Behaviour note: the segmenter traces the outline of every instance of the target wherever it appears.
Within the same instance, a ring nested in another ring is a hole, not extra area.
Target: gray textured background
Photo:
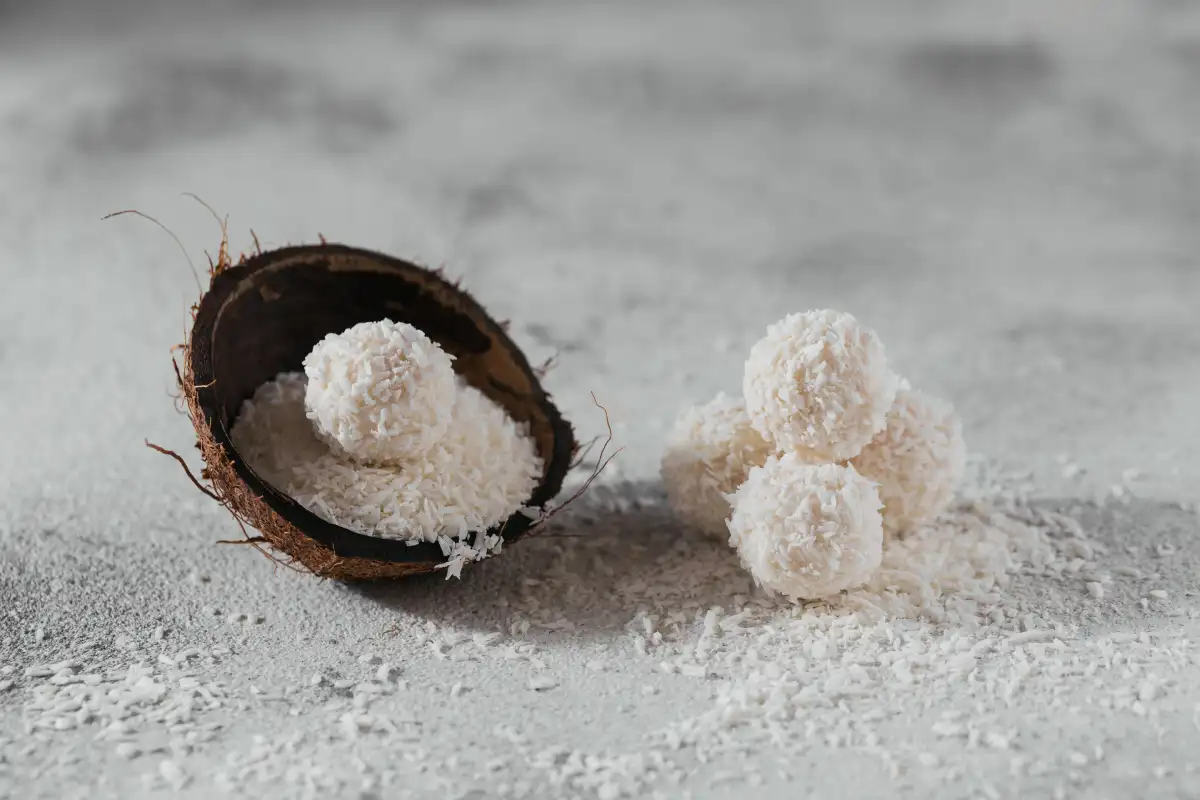
[[[165,235],[133,217],[100,222],[106,212],[133,206],[164,220],[198,259],[219,240],[213,219],[178,193],[191,190],[229,216],[235,246],[247,246],[252,227],[266,246],[328,238],[446,265],[500,318],[510,318],[532,361],[559,352],[548,386],[586,438],[602,429],[588,393],[594,389],[613,413],[626,477],[653,478],[665,429],[680,406],[738,386],[743,353],[768,323],[790,311],[822,305],[849,310],[878,329],[902,373],[959,405],[971,448],[1034,470],[1040,493],[1060,499],[1103,492],[1129,467],[1144,470],[1143,497],[1123,525],[1184,531],[1182,565],[1195,564],[1194,519],[1170,511],[1176,501],[1195,501],[1200,480],[1200,268],[1200,8],[1190,2],[554,3],[295,3],[146,3],[114,8],[0,3],[0,614],[0,661],[27,662],[31,629],[44,625],[62,643],[193,614],[207,600],[185,577],[201,563],[246,607],[314,609],[348,634],[389,614],[335,588],[271,574],[254,554],[212,546],[231,529],[142,438],[187,451],[191,430],[172,408],[168,347],[180,340],[195,286],[180,253]],[[49,797],[98,782],[121,795],[124,767],[94,752],[79,773],[11,773]],[[1069,453],[1090,471],[1084,485],[1062,479],[1055,456]],[[1167,737],[1176,759],[1200,745],[1194,728]],[[18,727],[18,699],[0,694],[0,726]],[[1130,760],[1165,745],[1133,741]]]

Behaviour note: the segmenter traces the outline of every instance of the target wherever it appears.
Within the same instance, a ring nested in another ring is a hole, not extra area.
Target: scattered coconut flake
[[[114,751],[117,756],[123,759],[130,760],[136,758],[142,754],[141,749],[131,743],[123,742],[117,745]]]
[[[529,681],[529,688],[538,691],[545,691],[558,687],[558,681],[552,677],[547,675],[538,675],[533,677]]]

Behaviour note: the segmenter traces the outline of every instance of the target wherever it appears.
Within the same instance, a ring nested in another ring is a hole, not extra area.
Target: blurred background
[[[155,215],[178,234],[195,262],[219,244],[219,226],[182,192],[194,192],[228,218],[234,248],[248,248],[252,228],[267,247],[325,237],[448,267],[500,318],[511,318],[532,360],[560,355],[549,385],[586,436],[599,430],[590,390],[609,404],[625,444],[624,469],[653,475],[664,431],[680,406],[738,387],[742,357],[767,324],[790,311],[823,305],[849,310],[880,331],[900,372],[959,404],[975,449],[1040,465],[1056,480],[1056,456],[1086,451],[1101,484],[1133,465],[1160,473],[1168,496],[1200,480],[1193,419],[1200,370],[1200,327],[1194,322],[1200,209],[1200,7],[1187,2],[664,2],[131,2],[103,4],[4,0],[0,7],[0,350],[4,444],[36,453],[39,431],[58,430],[55,457],[36,458],[7,480],[36,486],[103,448],[136,476],[147,470],[142,437],[186,441],[187,426],[170,408],[167,348],[179,340],[197,287],[174,243],[144,220],[100,216],[127,207]],[[93,403],[65,417],[48,396],[85,386]]]
[[[221,226],[189,191],[227,219],[233,249],[327,240],[386,251],[457,275],[537,362],[558,356],[546,384],[584,442],[605,429],[591,392],[610,410],[621,455],[605,478],[655,483],[663,441],[679,409],[740,388],[744,356],[773,320],[816,306],[850,311],[879,332],[894,367],[916,385],[957,404],[970,448],[1027,475],[1033,492],[1062,507],[1106,497],[1101,531],[1114,549],[1136,531],[1145,573],[1194,574],[1194,504],[1200,500],[1200,268],[1200,4],[1178,0],[859,0],[710,0],[327,2],[0,0],[0,667],[68,658],[66,644],[163,626],[191,637],[244,635],[212,614],[212,605],[270,615],[222,674],[240,693],[305,684],[311,671],[380,647],[381,632],[458,614],[485,616],[552,561],[553,540],[483,565],[462,582],[397,587],[391,604],[337,585],[270,570],[252,551],[212,544],[240,534],[146,439],[185,454],[196,468],[193,429],[172,403],[171,347],[184,339],[206,259],[221,243]],[[710,704],[713,683],[651,698],[634,670],[607,695],[566,690],[600,683],[565,637],[540,651],[565,677],[563,690],[526,704],[522,681],[465,696],[473,726],[514,722],[548,739],[591,748],[641,748],[633,732]],[[1095,715],[1064,718],[1037,693],[1017,706],[1034,758],[1073,748],[1067,733],[1113,735],[1116,768],[1079,792],[1141,793],[1151,768],[1194,784],[1195,718],[1182,691],[1170,720],[1107,715],[1080,678],[1080,699]],[[83,728],[28,751],[24,684],[0,681],[0,795],[94,798],[96,784],[130,798],[157,761],[119,762]],[[895,785],[845,751],[814,749],[779,798],[851,785],[895,797]],[[230,734],[190,762],[195,797],[210,797],[206,776],[293,719],[256,704],[257,719],[229,710]],[[473,750],[445,694],[414,692],[399,699],[449,749]],[[1176,621],[1129,597],[1113,623],[1146,637]],[[614,536],[611,563],[650,584],[655,563]],[[353,767],[347,750],[299,750],[304,768]],[[1013,789],[1007,751],[995,752],[988,785]],[[130,207],[155,217],[177,234],[187,256],[150,221],[104,215]],[[923,748],[933,739],[905,721],[896,738]],[[1170,602],[1194,603],[1194,580],[1178,578]],[[1162,673],[1195,691],[1173,655]],[[1135,697],[1140,677],[1122,665],[1125,695]],[[422,669],[442,682],[445,664],[427,655]],[[643,537],[622,515],[611,529]],[[732,783],[708,796],[747,796]],[[594,572],[605,593],[615,572]]]

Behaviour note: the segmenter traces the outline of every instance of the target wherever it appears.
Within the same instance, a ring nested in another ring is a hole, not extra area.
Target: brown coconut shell
[[[577,447],[571,425],[563,419],[520,349],[475,300],[435,271],[380,253],[325,242],[258,253],[235,266],[219,262],[196,309],[179,376],[182,391],[206,467],[203,476],[211,483],[211,494],[242,523],[259,531],[262,540],[318,576],[344,579],[395,578],[434,571],[446,558],[435,542],[416,545],[364,535],[323,520],[259,477],[238,454],[228,434],[242,405],[259,386],[283,372],[303,371],[302,361],[320,339],[361,322],[387,318],[413,324],[454,357],[454,370],[530,430],[544,464],[543,478],[525,505],[543,509],[560,491]],[[529,534],[538,522],[519,512],[493,529],[509,544]]]

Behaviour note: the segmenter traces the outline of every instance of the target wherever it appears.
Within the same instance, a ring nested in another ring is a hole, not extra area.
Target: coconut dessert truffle
[[[421,455],[394,465],[368,465],[348,460],[321,441],[305,415],[306,377],[292,372],[261,386],[243,406],[230,435],[239,452],[259,475],[325,520],[369,536],[413,542],[460,538],[473,531],[486,530],[518,511],[535,487],[544,467],[532,440],[503,409],[470,385],[460,384],[451,400],[454,415],[445,435]]]
[[[682,521],[713,535],[724,525],[744,567],[761,587],[797,602],[824,598],[866,583],[881,564],[885,537],[901,533],[936,516],[950,504],[966,466],[966,450],[960,422],[951,405],[913,389],[890,369],[878,336],[850,315],[830,309],[790,315],[769,327],[764,338],[752,346],[743,374],[744,402],[720,395],[708,404],[686,410],[677,421],[662,459],[662,475],[671,508]]]
[[[304,406],[317,434],[335,450],[359,461],[382,465],[422,460],[447,432],[456,396],[456,379],[449,356],[413,325],[386,320],[356,324],[342,333],[332,333],[323,338],[302,362],[308,380]]]
[[[732,515],[729,521],[730,544],[735,547],[744,566],[760,586],[796,601],[821,599],[864,584],[881,563],[883,535],[880,499],[875,484],[849,466],[809,463],[793,452],[780,456],[770,456],[763,466],[751,469],[748,479],[734,494]]]
[[[733,492],[744,482],[752,467],[761,466],[772,452],[772,448],[751,424],[743,401],[721,393],[707,403],[689,408],[678,417],[662,457],[661,472],[669,504],[677,516],[687,524],[716,537],[727,538],[726,524],[731,508],[727,495]]]
[[[839,462],[854,457],[884,428],[886,415],[892,405],[899,380],[889,368],[879,337],[849,314],[829,309],[790,315],[769,327],[764,338],[754,345],[745,364],[743,390],[751,424],[781,451],[803,454],[810,462]]]
[[[965,470],[967,453],[960,419],[950,403],[914,389],[904,382],[887,417],[886,428],[851,462],[860,474],[878,483],[880,497],[884,505],[882,514],[886,535],[899,534],[935,517],[950,505]]]

